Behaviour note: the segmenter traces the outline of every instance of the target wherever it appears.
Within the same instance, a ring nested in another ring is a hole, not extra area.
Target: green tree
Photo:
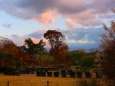
[[[33,39],[29,38],[27,40],[26,38],[24,42],[26,43],[24,45],[20,47],[21,50],[31,55],[34,55],[39,54],[47,51],[46,50],[44,47],[45,45],[45,42],[42,41],[44,40],[40,40],[38,44],[37,42],[36,44],[31,40]]]
[[[85,57],[86,53],[84,50],[75,50],[77,51],[73,51],[73,55],[71,56],[73,56],[72,60],[72,64],[75,65],[77,65],[75,64],[82,60],[83,57]]]
[[[90,56],[85,56],[87,57],[82,58],[82,60],[80,60],[78,64],[83,68],[88,69],[92,68],[94,64],[94,58]]]
[[[37,61],[39,66],[45,68],[43,67],[48,67],[52,66],[52,64],[54,60],[54,58],[48,54],[42,54],[37,57]]]

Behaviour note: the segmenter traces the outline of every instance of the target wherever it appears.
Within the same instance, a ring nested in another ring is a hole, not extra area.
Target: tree
[[[17,62],[19,63],[20,62],[24,64],[22,65],[28,65],[29,64],[30,66],[30,61],[32,57],[21,51],[20,50],[12,41],[6,38],[2,37],[0,37],[0,61],[3,66],[16,66]]]
[[[45,44],[46,43],[42,41],[44,40],[40,40],[40,42],[35,44],[32,40],[33,39],[29,38],[27,40],[26,38],[24,42],[26,43],[24,45],[20,47],[21,50],[31,55],[42,54],[40,53],[46,52],[45,47],[44,49]]]
[[[104,28],[106,32],[106,33],[101,35],[102,40],[101,41],[100,47],[101,51],[100,54],[101,52],[101,61],[100,59],[102,73],[108,78],[106,79],[113,80],[114,80],[115,77],[115,22],[113,21],[112,20],[111,25],[112,26],[108,27],[104,24]],[[115,81],[112,81],[114,82],[115,82]],[[115,83],[114,84],[115,86]]]
[[[65,62],[64,63],[68,66],[70,67],[72,63],[72,53],[70,51],[66,51],[64,54],[64,58],[65,56],[64,60]]]
[[[62,60],[64,56],[64,52],[67,51],[68,51],[68,47],[64,42],[65,39],[63,34],[62,33],[55,30],[49,30],[44,34],[44,38],[48,39],[49,42],[51,46],[50,53],[53,57],[55,57],[54,61],[56,64],[54,65],[58,65],[63,63],[63,60]]]
[[[59,44],[63,44],[64,36],[63,34],[62,36],[62,33],[55,30],[49,30],[44,34],[44,38],[48,39],[49,42],[51,46],[51,49],[53,49]]]
[[[75,64],[82,60],[83,57],[85,57],[86,53],[85,51],[80,49],[81,50],[77,50],[72,52],[73,53],[72,57],[73,55],[72,60],[72,64],[75,65],[77,65]]]
[[[0,57],[2,66],[10,66],[14,64],[15,62],[16,56],[16,52],[20,51],[19,50],[15,44],[10,40],[6,38],[2,37],[0,37],[0,51],[1,57],[0,55],[1,59]]]
[[[0,67],[9,66],[13,64],[13,60],[14,56],[12,54],[4,52],[0,50]]]
[[[78,64],[83,68],[88,69],[92,68],[94,64],[94,58],[90,56],[85,56],[87,57],[82,58],[82,60],[80,60]]]
[[[19,50],[15,44],[10,40],[6,38],[2,37],[1,36],[0,45],[0,50],[6,52],[14,54],[16,54],[14,53],[19,51]]]
[[[42,55],[38,56],[36,61],[37,61],[39,66],[45,68],[43,67],[48,67],[52,66],[52,64],[54,60],[54,58],[48,54],[44,53],[46,54],[40,54]]]

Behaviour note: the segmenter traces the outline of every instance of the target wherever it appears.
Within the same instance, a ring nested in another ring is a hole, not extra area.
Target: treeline
[[[51,47],[48,52],[45,47],[46,44],[42,39],[38,42],[40,43],[34,43],[31,38],[25,39],[24,44],[25,45],[20,46],[16,46],[12,41],[3,37],[1,37],[0,44],[0,66],[13,66],[17,68],[18,67],[26,66],[35,67],[61,67],[61,66],[69,68],[71,66],[79,65],[78,67],[83,69],[87,69],[90,68],[95,67],[95,66],[94,62],[95,58],[94,56],[96,52],[88,53],[83,50],[81,50],[69,51],[69,49],[66,43],[64,43],[64,41],[65,39],[63,34],[62,33],[55,30],[49,30],[44,34],[44,38],[46,38],[49,42],[51,46]]]

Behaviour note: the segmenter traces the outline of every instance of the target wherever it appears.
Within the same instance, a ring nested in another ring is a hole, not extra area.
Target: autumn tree
[[[14,56],[12,54],[4,52],[0,50],[0,67],[8,66],[12,65],[13,61],[12,63]]]
[[[64,52],[68,50],[68,46],[64,43],[65,38],[63,34],[62,33],[55,30],[49,30],[44,34],[44,38],[46,38],[49,42],[51,46],[50,53],[55,59],[54,58],[54,63],[55,61],[56,65],[62,64],[63,62],[63,60],[62,60],[64,56]]]
[[[19,50],[15,44],[10,40],[6,38],[2,37],[1,36],[0,45],[0,50],[5,51],[3,52],[8,52],[13,54],[15,52],[19,51]]]
[[[1,57],[0,55],[1,59],[2,62],[0,63],[3,65],[4,63],[4,66],[9,66],[14,64],[16,56],[15,58],[16,54],[16,52],[20,51],[19,50],[15,44],[10,40],[6,38],[2,37],[0,37],[0,51]]]
[[[19,64],[20,62],[20,66],[22,62],[24,64],[22,65],[27,65],[31,64],[31,60],[30,62],[31,58],[31,56],[30,56],[25,53],[21,51],[20,50],[13,42],[13,41],[10,40],[6,38],[2,37],[0,37],[0,61],[2,66],[16,66],[18,62]]]
[[[68,51],[67,50],[64,54],[65,59],[64,57],[64,62],[69,68],[72,64],[72,56],[73,58],[72,52]]]

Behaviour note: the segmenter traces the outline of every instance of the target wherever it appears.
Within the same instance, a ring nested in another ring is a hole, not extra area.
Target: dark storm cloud
[[[53,8],[55,7],[55,2],[57,1],[53,0],[20,0],[18,4],[17,2],[17,6],[19,6],[21,8],[26,9],[30,9],[30,11],[34,11],[38,13],[40,13]]]

